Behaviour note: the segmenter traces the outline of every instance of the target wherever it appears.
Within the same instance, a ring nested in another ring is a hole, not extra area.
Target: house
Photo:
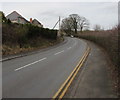
[[[30,23],[36,26],[43,28],[43,26],[38,20],[34,19],[33,21],[31,17],[30,19]]]
[[[28,21],[18,13],[15,11],[13,11],[13,12],[6,16],[6,18],[10,20],[11,22],[16,23],[26,24],[30,22]]]
[[[32,20],[32,18],[30,18],[30,22],[23,17],[18,13],[15,11],[13,11],[13,12],[6,16],[6,18],[10,20],[11,22],[16,23],[25,24],[30,23],[36,26],[44,28],[43,27],[43,25],[37,20],[36,19]]]

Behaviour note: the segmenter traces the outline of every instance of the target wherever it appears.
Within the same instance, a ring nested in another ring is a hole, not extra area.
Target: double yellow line
[[[90,48],[88,47],[85,52],[81,59],[75,68],[72,72],[67,79],[62,85],[55,95],[53,96],[53,100],[61,100],[65,94],[70,85],[78,72],[85,61],[90,51]]]

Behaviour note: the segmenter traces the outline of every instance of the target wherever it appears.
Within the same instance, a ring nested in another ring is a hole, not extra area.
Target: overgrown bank
[[[118,37],[118,28],[113,28],[115,29],[104,31],[88,31],[81,33],[78,35],[76,35],[77,37],[85,39],[90,40],[98,44],[104,48],[105,48],[105,49],[108,53],[111,59],[111,60],[114,64],[112,67],[113,73],[112,71],[113,78],[117,78],[115,80],[115,85],[117,88],[116,87],[119,97],[120,95],[120,85],[119,81],[120,83],[120,78],[119,74],[120,70],[120,65],[119,61],[120,63],[119,56],[120,56],[119,54],[120,50],[119,52],[120,49],[118,45],[118,40],[119,42]]]
[[[2,26],[2,55],[7,55],[16,54],[18,53],[30,51],[38,49],[47,47],[55,44],[61,41],[61,38],[58,38],[57,35],[57,30],[52,30],[45,28],[47,29],[43,28],[40,28],[40,27],[29,24],[19,24],[7,23],[3,23]]]

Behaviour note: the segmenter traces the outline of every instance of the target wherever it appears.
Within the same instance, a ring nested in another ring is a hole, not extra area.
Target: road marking
[[[72,48],[70,47],[66,49],[68,49],[68,50]]]
[[[53,100],[56,100],[54,99],[58,98],[58,100],[61,100],[65,94],[67,90],[71,84],[75,77],[78,72],[86,59],[90,51],[90,48],[88,47],[84,54],[75,68],[66,80],[62,85],[60,88],[53,97]]]
[[[44,60],[48,58],[45,58],[47,57],[43,58],[39,60],[34,62],[21,67],[14,70],[15,71],[17,71],[24,68],[34,64]]]
[[[61,51],[56,53],[53,55],[57,55],[65,51],[63,50]]]

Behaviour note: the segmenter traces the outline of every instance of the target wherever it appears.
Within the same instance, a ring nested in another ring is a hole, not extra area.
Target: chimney
[[[32,18],[30,18],[30,23],[32,23]]]

